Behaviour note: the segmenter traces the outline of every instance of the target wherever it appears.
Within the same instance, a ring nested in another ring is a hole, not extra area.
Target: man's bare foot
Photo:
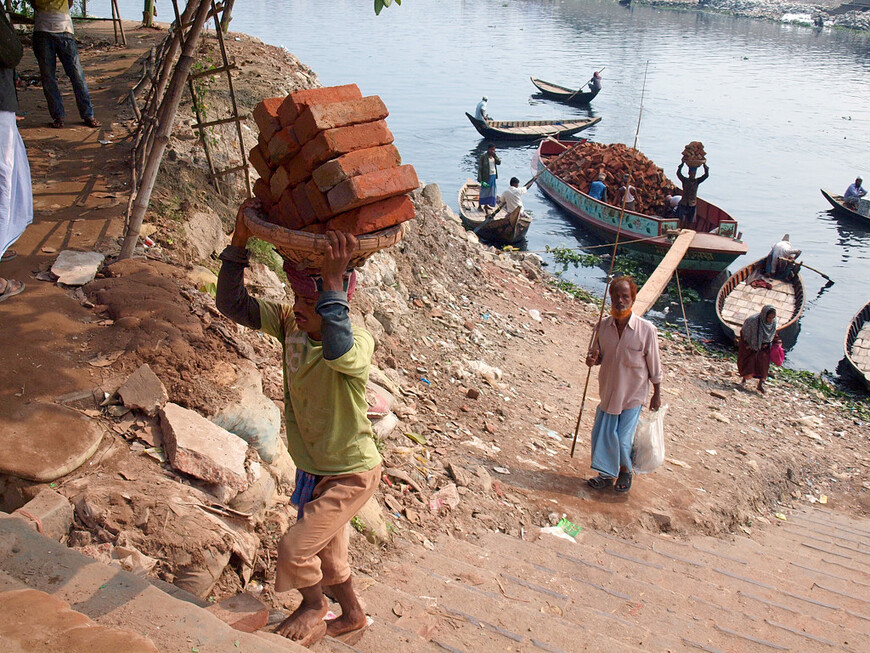
[[[311,634],[321,630],[320,624],[324,624],[323,619],[327,612],[327,602],[323,597],[320,602],[310,603],[304,600],[296,610],[276,628],[274,632],[295,641],[305,640]]]
[[[366,614],[360,609],[358,610],[352,610],[334,619],[327,621],[327,634],[332,637],[336,637],[355,630],[365,627],[367,623]]]

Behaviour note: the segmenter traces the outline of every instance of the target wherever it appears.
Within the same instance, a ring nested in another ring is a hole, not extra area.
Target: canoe
[[[821,193],[832,206],[835,213],[841,215],[855,219],[867,225],[870,225],[870,216],[865,216],[845,205],[843,196],[831,194],[823,189],[820,189]]]
[[[569,120],[533,121],[482,121],[467,113],[465,114],[480,134],[488,139],[500,141],[532,141],[544,138],[548,136],[557,137],[566,137],[586,129],[600,122],[600,117]]]
[[[787,281],[768,277],[764,274],[766,262],[766,257],[746,266],[727,279],[718,292],[716,300],[716,315],[727,336],[736,342],[745,319],[758,312],[766,305],[770,304],[776,308],[777,316],[777,333],[783,335],[795,326],[804,309],[806,300],[802,278],[799,273],[793,280]],[[771,285],[770,289],[750,285],[755,279],[763,279]]]
[[[698,228],[691,245],[678,266],[678,270],[689,276],[698,277],[713,277],[723,271],[738,257],[746,253],[748,248],[740,239],[736,221],[722,209],[698,197],[697,204]],[[549,171],[544,171],[537,180],[540,189],[581,224],[606,242],[613,242],[619,225],[620,207],[594,199],[567,181]],[[620,232],[620,247],[650,266],[657,266],[671,247],[673,240],[669,233],[679,229],[678,219],[626,211]],[[543,161],[559,153],[575,142],[558,143],[548,140],[539,144],[534,165],[539,172],[544,168]]]
[[[849,366],[864,382],[866,386],[870,391],[870,303],[868,303],[855,315],[851,322],[845,338],[845,357]]]
[[[564,102],[571,105],[578,106],[588,105],[597,95],[601,89],[583,92],[532,77],[530,78],[536,88],[538,88],[542,95],[546,98]]]
[[[478,206],[480,184],[476,181],[469,179],[462,187],[459,192],[459,198],[460,216],[464,227],[469,230],[474,231],[481,240],[492,244],[511,245],[518,243],[524,239],[531,223],[531,216],[523,212],[520,216],[506,215],[504,210],[500,211],[493,220],[486,222],[485,211]]]

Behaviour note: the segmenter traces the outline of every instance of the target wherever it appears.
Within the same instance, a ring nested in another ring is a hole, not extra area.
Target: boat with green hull
[[[547,170],[537,180],[538,187],[552,200],[605,242],[614,242],[618,228],[620,246],[650,266],[657,266],[667,253],[679,228],[678,219],[625,211],[621,229],[619,225],[620,207],[594,199],[557,175]],[[737,258],[747,252],[747,245],[740,240],[736,221],[722,209],[698,197],[696,235],[677,269],[688,275],[699,277],[713,277],[725,270]],[[536,154],[535,167],[539,173],[549,158],[571,146],[571,142],[559,143],[550,140],[541,142]]]

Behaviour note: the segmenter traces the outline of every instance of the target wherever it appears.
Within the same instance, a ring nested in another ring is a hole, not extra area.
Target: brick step
[[[845,535],[850,535],[860,538],[866,543],[870,543],[870,521],[866,520],[858,521],[847,515],[841,515],[830,510],[817,507],[806,507],[792,512],[792,517],[800,521],[817,525],[827,526]]]
[[[228,651],[241,650],[255,653],[304,652],[304,648],[283,638],[271,637],[267,638],[234,630],[209,612],[194,604],[171,596],[146,580],[116,567],[103,564],[82,555],[34,531],[25,521],[0,515],[0,590],[18,588],[22,585],[44,592],[68,603],[72,609],[88,617],[101,626],[125,628],[148,639],[163,653],[188,653],[195,647],[202,651]]]
[[[601,565],[569,561],[567,554],[547,555],[546,548],[501,535],[487,534],[478,548],[468,543],[452,542],[444,554],[453,560],[461,559],[478,568],[507,569],[522,576],[521,583],[540,584],[544,591],[559,591],[576,603],[585,604],[592,600],[600,603],[602,607],[643,629],[674,633],[687,639],[702,637],[708,645],[734,646],[735,640],[742,641],[741,646],[749,646],[764,641],[803,650],[808,638],[788,630],[763,621],[741,612],[738,604],[735,610],[711,602],[685,599],[685,577],[672,574],[677,581],[674,592],[662,590],[642,576],[648,568],[608,570]],[[546,560],[547,566],[527,562],[510,564],[506,552],[512,548],[511,553],[523,555],[516,547],[524,547],[526,556]],[[551,567],[576,565],[573,576],[567,577]],[[720,627],[738,622],[742,627],[731,627],[727,633]],[[556,582],[547,584],[547,578],[554,578]],[[503,581],[514,577],[502,574]],[[748,621],[752,621],[751,628],[743,626]],[[628,596],[632,591],[636,593],[636,598]],[[589,575],[589,581],[583,578],[583,574]]]
[[[388,567],[370,586],[360,592],[368,614],[372,615],[377,624],[391,625],[412,632],[429,631],[428,642],[419,636],[417,644],[426,647],[417,650],[441,650],[482,653],[492,651],[516,650],[517,641],[506,635],[507,629],[502,629],[490,620],[468,618],[467,614],[441,601],[431,580],[423,584],[421,589],[409,587],[394,575],[392,567]],[[362,650],[376,653],[397,648],[370,648],[365,636],[356,646]],[[396,608],[400,608],[401,616],[396,614]]]
[[[475,554],[460,549],[474,546],[451,538],[443,538],[451,540],[451,546],[440,541],[435,552],[417,550],[411,568],[398,570],[396,574],[400,581],[419,587],[424,584],[440,583],[439,589],[447,595],[452,591],[452,600],[462,610],[485,618],[477,612],[482,601],[486,603],[488,611],[496,612],[510,623],[517,634],[527,633],[530,637],[559,648],[569,643],[579,629],[588,629],[597,634],[619,632],[614,638],[626,645],[634,645],[646,650],[664,650],[676,642],[665,635],[657,636],[641,626],[632,623],[629,611],[634,607],[620,598],[606,595],[570,597],[558,588],[547,587],[526,571],[510,568],[500,560],[482,564]],[[569,631],[561,635],[556,625]],[[550,612],[561,613],[561,617],[550,616]],[[542,613],[547,615],[546,621],[542,621]],[[663,620],[678,618],[670,615]]]

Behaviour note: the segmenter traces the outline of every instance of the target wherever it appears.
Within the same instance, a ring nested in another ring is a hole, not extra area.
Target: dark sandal
[[[99,121],[92,117],[93,118],[88,118],[83,121],[86,126],[90,128],[97,128],[101,127],[101,123]]]
[[[629,472],[621,471],[618,476],[614,488],[615,492],[620,493],[627,493],[631,489],[632,481],[632,474]]]
[[[0,257],[0,261],[5,262],[13,259],[17,257],[17,253],[13,250],[7,249],[5,253]]]
[[[64,127],[64,120],[61,118],[56,118],[51,124],[51,128],[59,129]]]
[[[600,474],[598,476],[591,478],[587,479],[587,484],[592,488],[598,490],[604,489],[610,487],[613,483],[614,478],[604,476]]]
[[[0,302],[19,294],[25,290],[25,283],[11,279],[0,279],[3,283],[2,287],[2,291],[0,291]]]

